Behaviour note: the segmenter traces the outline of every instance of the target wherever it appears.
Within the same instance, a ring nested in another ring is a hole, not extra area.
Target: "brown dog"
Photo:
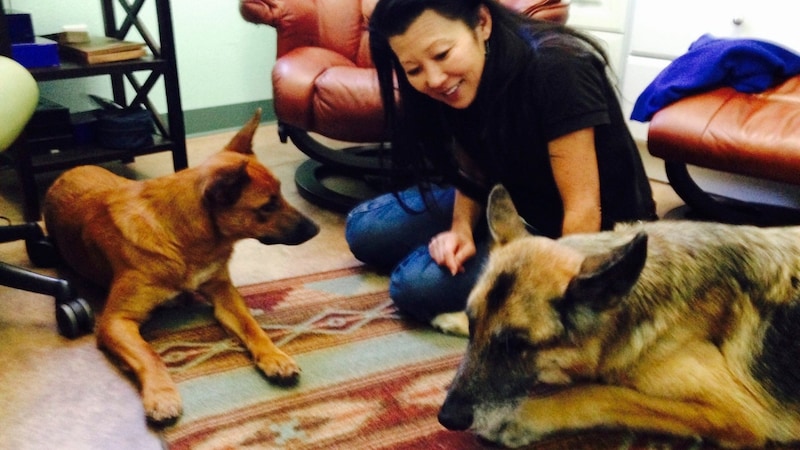
[[[705,438],[727,447],[760,447],[771,441],[789,443],[800,439],[800,227],[762,228],[705,223],[664,221],[623,226],[614,231],[567,236],[557,240],[528,234],[505,188],[494,188],[488,207],[489,226],[496,243],[485,270],[469,297],[470,343],[438,418],[449,429],[471,429],[489,440],[516,447],[553,434],[599,428],[623,428]]]
[[[44,205],[45,225],[66,263],[82,276],[109,287],[108,298],[96,325],[98,345],[121,359],[136,375],[140,384],[145,414],[151,422],[160,423],[173,421],[182,414],[182,405],[178,390],[161,359],[140,335],[139,328],[155,308],[186,292],[199,294],[213,303],[216,318],[245,344],[258,366],[269,379],[292,381],[299,375],[299,368],[289,356],[277,348],[250,314],[242,298],[231,282],[228,266],[235,242],[253,237],[265,244],[300,244],[318,234],[318,226],[289,205],[281,195],[279,182],[267,168],[258,162],[252,151],[252,139],[261,118],[259,109],[254,116],[223,149],[200,165],[163,177],[141,181],[128,180],[95,166],[83,166],[67,171],[57,179],[47,192]]]

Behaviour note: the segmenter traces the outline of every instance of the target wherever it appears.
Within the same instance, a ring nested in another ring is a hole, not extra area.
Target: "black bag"
[[[96,111],[97,122],[95,131],[97,143],[108,148],[119,149],[134,149],[152,146],[154,142],[153,136],[154,127],[150,112],[142,106],[124,108],[117,104],[91,95],[93,100],[103,108]]]

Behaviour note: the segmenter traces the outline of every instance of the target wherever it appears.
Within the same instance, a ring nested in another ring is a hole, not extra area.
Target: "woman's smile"
[[[461,84],[460,82],[459,82],[445,92],[444,93],[445,96],[449,96],[453,94],[454,94]]]

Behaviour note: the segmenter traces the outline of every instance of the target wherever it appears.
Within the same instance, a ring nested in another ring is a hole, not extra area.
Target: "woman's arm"
[[[586,128],[568,134],[553,140],[548,145],[552,169],[557,187],[561,195],[564,212],[562,227],[562,235],[583,232],[596,232],[601,230],[601,206],[599,172],[594,141],[594,128]]]
[[[432,258],[437,264],[447,267],[453,275],[463,271],[463,263],[476,254],[476,249],[473,234],[473,229],[478,222],[483,211],[483,206],[471,198],[456,190],[451,230],[435,235],[429,244],[429,251]]]
[[[470,197],[462,193],[457,188],[455,196],[453,216],[451,231],[467,236],[472,240],[474,227],[478,222],[483,211],[483,205]]]

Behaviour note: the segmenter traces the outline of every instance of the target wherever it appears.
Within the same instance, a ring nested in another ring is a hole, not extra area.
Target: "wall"
[[[249,117],[256,105],[265,107],[265,120],[273,120],[271,103],[272,91],[270,75],[275,56],[276,39],[274,29],[265,25],[257,26],[244,21],[238,13],[238,2],[229,0],[205,0],[201,2],[185,0],[173,0],[171,4],[177,54],[181,96],[188,134],[237,127]],[[58,33],[64,24],[86,24],[90,33],[103,35],[103,27],[100,0],[2,0],[5,8],[31,13],[36,34]],[[94,77],[86,79],[46,82],[41,85],[43,95],[68,106],[75,111],[93,108],[87,93],[110,97],[110,87],[106,77]],[[153,35],[157,35],[154,1],[146,2],[140,18]],[[153,101],[159,110],[166,110],[163,94],[163,86],[154,87]],[[120,6],[117,18],[124,17]]]

